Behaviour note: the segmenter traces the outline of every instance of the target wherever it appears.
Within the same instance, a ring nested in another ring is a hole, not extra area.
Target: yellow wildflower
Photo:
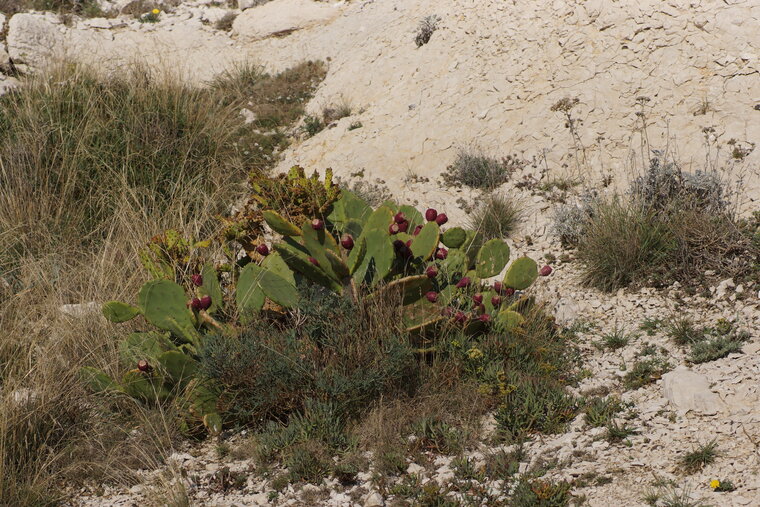
[[[472,359],[478,359],[482,358],[484,354],[483,353],[482,351],[478,349],[473,347],[473,348],[469,349],[467,353],[469,358]]]
[[[720,487],[720,481],[716,479],[717,480],[713,480],[710,482],[710,486],[712,489],[716,489]]]
[[[160,12],[160,10],[156,8],[154,8],[151,12],[153,13],[151,14],[158,15]]]

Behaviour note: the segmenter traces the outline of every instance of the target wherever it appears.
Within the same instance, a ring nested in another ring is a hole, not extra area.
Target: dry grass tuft
[[[81,386],[77,373],[82,365],[94,365],[113,375],[119,371],[116,336],[125,332],[100,317],[98,305],[110,299],[130,300],[147,278],[138,261],[138,252],[154,234],[171,227],[188,236],[203,237],[213,233],[219,225],[215,217],[241,194],[246,161],[233,142],[246,132],[235,108],[219,98],[223,93],[190,88],[168,79],[154,80],[146,73],[104,79],[82,67],[62,66],[49,75],[35,77],[18,92],[0,99],[0,301],[3,338],[0,342],[0,497],[4,504],[24,506],[56,503],[84,484],[134,481],[133,469],[159,465],[172,450],[176,434],[175,417],[159,408],[146,409],[127,399],[93,396]],[[60,305],[94,302],[95,310],[77,317],[63,314]],[[258,98],[271,102],[266,93]]]

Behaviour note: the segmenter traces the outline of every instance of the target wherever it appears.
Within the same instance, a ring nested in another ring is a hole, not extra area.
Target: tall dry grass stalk
[[[125,400],[94,397],[81,386],[77,373],[83,364],[98,365],[114,375],[118,370],[117,338],[125,332],[101,318],[97,306],[108,299],[131,299],[147,276],[139,265],[138,251],[156,233],[171,227],[189,235],[203,236],[214,232],[215,218],[240,192],[241,174],[229,133],[238,127],[231,112],[216,103],[212,97],[170,81],[146,82],[131,78],[103,80],[85,69],[62,65],[50,75],[37,77],[16,95],[0,99],[0,328],[4,331],[0,346],[0,505],[34,505],[51,503],[71,493],[60,486],[107,480],[131,481],[133,467],[145,468],[161,462],[171,451],[175,430],[170,417],[159,409],[147,409]],[[61,313],[61,305],[94,302],[95,310],[76,317]]]

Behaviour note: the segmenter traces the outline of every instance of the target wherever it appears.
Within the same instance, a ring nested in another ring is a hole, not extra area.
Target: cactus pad
[[[505,286],[518,290],[523,290],[530,286],[535,281],[538,276],[538,270],[536,262],[528,257],[522,257],[517,259],[511,264],[506,273],[503,282]]]
[[[109,301],[103,305],[102,312],[105,318],[114,323],[120,323],[128,321],[140,314],[141,312],[140,308],[129,304],[116,301]]]
[[[262,214],[265,221],[274,231],[284,236],[298,236],[301,234],[301,230],[279,214],[272,210],[265,210]]]
[[[454,227],[446,230],[442,235],[441,242],[448,248],[458,248],[462,246],[465,242],[467,237],[465,230],[460,227]]]
[[[499,239],[493,239],[486,242],[479,251],[476,258],[476,272],[478,277],[482,278],[486,278],[498,275],[506,265],[509,260],[510,252],[509,246],[503,241]]]

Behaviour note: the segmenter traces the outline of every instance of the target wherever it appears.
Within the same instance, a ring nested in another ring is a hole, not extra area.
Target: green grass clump
[[[732,339],[724,337],[718,337],[697,343],[692,346],[689,357],[690,362],[697,364],[721,359],[733,353],[741,353],[744,345],[743,341],[736,339]]]
[[[585,422],[592,427],[602,427],[610,424],[615,415],[622,411],[624,407],[620,399],[616,397],[610,397],[606,398],[593,398],[585,410]]]
[[[715,462],[715,461],[719,455],[716,439],[705,444],[701,444],[691,451],[685,454],[680,458],[679,462],[684,472],[688,474],[692,474],[700,470],[706,466]]]
[[[479,231],[483,236],[484,240],[509,238],[518,228],[523,216],[522,210],[513,200],[502,194],[488,194],[482,198],[468,219],[468,228]]]
[[[612,331],[602,336],[600,341],[593,343],[599,350],[617,350],[626,346],[629,342],[633,335],[626,333],[624,329],[617,326]]]
[[[637,389],[654,382],[662,377],[662,375],[670,369],[670,365],[662,358],[657,357],[639,361],[635,363],[631,370],[627,372],[623,379],[623,385],[628,389]]]
[[[511,500],[511,505],[518,507],[564,507],[569,505],[572,498],[570,492],[572,485],[566,481],[554,482],[543,479],[539,479],[521,478],[516,487]]]
[[[587,226],[577,246],[577,257],[583,264],[583,281],[588,285],[609,291],[633,284],[641,286],[649,285],[660,277],[659,273],[667,264],[668,258],[675,247],[675,240],[670,231],[662,224],[652,219],[651,212],[618,200],[600,203],[595,210],[594,217]]]

